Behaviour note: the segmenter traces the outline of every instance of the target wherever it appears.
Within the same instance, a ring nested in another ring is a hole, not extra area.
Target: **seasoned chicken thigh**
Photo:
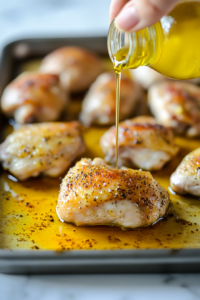
[[[59,196],[57,208],[57,213],[61,221],[70,223],[74,223],[78,226],[89,225],[107,225],[134,228],[151,225],[157,221],[166,214],[170,201],[167,191],[158,184],[153,178],[151,174],[152,173],[127,169],[122,170],[113,168],[109,166],[101,158],[97,158],[92,161],[89,159],[83,159],[76,164],[68,173],[63,180]]]
[[[151,87],[149,91],[148,99],[150,108],[153,114],[158,122],[164,125],[172,128],[179,134],[185,134],[190,137],[200,136],[200,87],[199,87],[187,82],[180,82],[164,81]]]
[[[178,193],[179,194],[185,194],[189,193],[196,196],[200,196],[200,148],[197,149],[190,153],[185,157],[177,168],[175,172],[172,174],[170,179],[171,185],[172,190]]]
[[[89,90],[83,101],[81,114],[80,119],[85,125],[89,125],[93,123],[102,125],[111,124],[115,124],[116,100],[116,89],[115,74],[109,73],[102,73],[93,84]],[[143,96],[140,86],[128,78],[123,75],[121,80],[120,113],[120,120],[122,120],[133,114],[139,101]]]
[[[64,47],[54,51],[46,56],[43,60],[41,64],[40,71],[43,73],[50,73],[59,75],[63,88],[68,91],[73,92],[79,92],[87,89],[102,71],[102,63],[99,57],[92,52],[88,50],[82,48],[76,47]]]
[[[176,155],[179,149],[174,142],[173,132],[170,129],[158,124],[154,118],[145,116],[141,116],[123,122],[119,124],[119,134],[118,138],[119,150],[119,155],[118,162],[119,166],[138,167],[147,170],[159,170]],[[103,135],[100,142],[102,150],[106,156],[105,160],[113,164],[114,164],[116,160],[115,152],[116,146],[116,127],[113,126]]]
[[[31,123],[35,121],[41,122],[45,122],[57,120],[67,103],[67,98],[66,94],[60,85],[59,78],[57,75],[48,74],[30,73],[23,73],[8,85],[5,89],[2,96],[1,103],[2,109],[4,113],[8,116],[14,116],[16,122],[22,124],[27,123]]]
[[[67,170],[76,157],[84,152],[85,148],[80,131],[80,126],[78,122],[73,122],[69,123],[45,123],[30,125],[25,125],[15,131],[7,137],[0,147],[0,161],[2,162],[4,170],[9,170],[14,176],[20,180],[24,180],[30,177],[35,177],[41,174],[52,177],[57,177]]]

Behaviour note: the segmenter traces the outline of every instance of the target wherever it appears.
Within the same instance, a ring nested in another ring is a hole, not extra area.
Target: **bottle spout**
[[[111,60],[113,62],[114,68],[115,70],[120,72],[127,63],[131,54],[132,44],[131,33],[127,32],[121,30],[116,26],[115,19],[114,19],[111,24],[109,30],[107,44],[108,48],[108,52]]]
[[[110,26],[107,43],[109,55],[114,66],[115,71],[119,73],[124,69],[134,69],[140,66],[150,66],[158,61],[162,51],[163,31],[160,21],[149,27],[148,27],[135,32],[126,32],[118,28],[114,19]]]

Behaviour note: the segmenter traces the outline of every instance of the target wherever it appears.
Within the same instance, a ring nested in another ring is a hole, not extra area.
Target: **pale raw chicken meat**
[[[146,116],[142,116],[119,123],[119,138],[118,136],[119,151],[118,166],[135,167],[151,171],[155,170],[159,170],[176,155],[179,149],[175,144],[172,130],[163,126],[158,124],[154,118]],[[103,135],[100,142],[102,150],[106,156],[105,160],[114,165],[116,161],[116,127],[113,126]]]
[[[25,180],[31,177],[35,177],[41,174],[52,177],[57,177],[64,173],[75,159],[84,152],[85,148],[81,135],[81,129],[78,122],[62,123],[57,123],[45,123],[30,125],[25,125],[16,130],[7,137],[0,147],[0,160],[5,170],[9,170],[14,176],[20,180]]]
[[[167,79],[167,77],[150,68],[151,67],[143,66],[135,69],[131,69],[129,70],[132,77],[134,81],[139,83],[144,89],[148,89],[153,85],[159,82],[163,81]],[[187,80],[188,83],[189,82],[196,84],[199,84],[200,82],[200,78],[196,78],[196,79]],[[182,81],[182,82],[186,82],[186,81]]]
[[[59,75],[61,83],[64,89],[71,92],[78,92],[86,90],[102,71],[103,69],[102,63],[100,58],[95,54],[91,51],[79,47],[69,46],[67,47],[59,48],[46,56],[42,61],[40,69],[41,73],[50,73]]]
[[[188,82],[164,81],[155,85],[150,88],[148,96],[148,100],[151,111],[158,122],[165,126],[172,127],[177,134],[184,134],[189,137],[195,137],[200,135],[200,87]]]
[[[66,107],[68,100],[67,94],[64,91],[60,84],[59,77],[56,75],[27,72],[23,73],[10,83],[5,89],[2,96],[1,103],[2,110],[7,116],[11,117],[13,116],[17,123],[23,124],[27,123],[38,122],[46,122],[53,121],[57,120],[65,107]]]
[[[82,107],[82,111],[80,117],[81,120],[86,126],[92,124],[106,125],[115,123],[116,103],[116,81],[114,73],[102,73],[96,80],[90,88],[83,101]],[[128,117],[134,114],[141,100],[143,102],[144,95],[140,86],[127,77],[122,75],[120,90],[121,88],[120,99],[120,120],[123,120]]]
[[[145,67],[139,67],[135,69],[130,69],[130,73],[134,81],[138,82],[144,89],[148,89],[149,88],[154,84],[161,81],[165,80],[166,78],[165,76],[148,67],[144,66]]]
[[[105,225],[116,226],[127,228],[134,228],[146,226],[153,224],[165,215],[168,209],[170,202],[169,196],[166,190],[157,183],[149,172],[140,171],[128,169],[115,169],[107,165],[105,161],[96,157],[93,161],[90,159],[83,159],[77,163],[74,167],[69,170],[62,183],[58,200],[57,213],[61,221],[69,223],[73,223],[79,226]]]
[[[177,168],[175,172],[171,175],[170,181],[171,183],[171,187],[173,191],[179,194],[186,194],[188,193],[196,196],[200,196],[200,148],[197,149],[190,153],[185,157]]]

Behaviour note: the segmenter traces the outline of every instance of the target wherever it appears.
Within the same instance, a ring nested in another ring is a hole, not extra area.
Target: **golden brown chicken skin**
[[[177,168],[175,172],[171,175],[170,181],[171,183],[171,187],[173,191],[179,194],[186,194],[188,193],[196,196],[200,196],[200,148],[197,149],[190,153],[185,157]]]
[[[103,73],[98,77],[89,90],[83,101],[81,114],[80,119],[86,126],[92,124],[106,125],[115,123],[116,103],[116,90],[115,73]],[[143,99],[143,94],[141,89],[139,85],[135,83],[130,79],[125,76],[122,76],[121,80],[120,107],[120,120],[123,120],[133,114],[139,101]]]
[[[41,64],[40,71],[43,73],[50,73],[59,75],[63,88],[68,91],[73,92],[78,92],[86,90],[102,71],[102,63],[99,57],[92,52],[83,48],[77,47],[68,46],[68,47],[59,48],[46,56],[43,60]]]
[[[93,160],[87,159],[83,159],[76,164],[75,167],[71,168],[63,180],[60,191],[57,208],[57,213],[61,221],[75,224],[79,226],[105,225],[118,226],[126,228],[135,228],[150,225],[154,223],[160,218],[164,216],[169,206],[170,201],[168,193],[152,178],[152,173],[127,169],[122,170],[113,168],[107,165],[104,160],[97,158]]]
[[[41,174],[52,177],[57,177],[64,173],[70,166],[77,156],[83,154],[85,147],[82,139],[80,126],[78,122],[62,123],[45,123],[30,125],[25,125],[11,133],[1,145],[0,148],[0,160],[5,170],[9,170],[14,176],[20,180],[25,180],[30,177],[35,177]]]
[[[63,89],[61,88],[59,78],[57,75],[48,74],[30,73],[27,72],[20,75],[6,87],[3,93],[1,101],[1,106],[4,113],[8,116],[13,116],[18,123],[22,124],[36,122],[45,122],[57,120],[67,103],[67,96]]]
[[[159,170],[176,155],[179,149],[175,144],[172,130],[163,126],[158,124],[154,118],[146,116],[142,116],[119,123],[119,135],[118,139],[119,149],[119,157],[118,162],[119,166],[135,167],[147,170]],[[103,135],[100,142],[102,150],[106,156],[105,158],[109,163],[114,164],[116,160],[115,152],[116,148],[116,127],[113,126]]]
[[[163,125],[168,126],[172,128],[179,134],[184,134],[190,137],[200,136],[200,88],[191,83],[185,82],[168,81],[164,81],[151,87],[149,91],[148,98],[150,108],[157,121]]]

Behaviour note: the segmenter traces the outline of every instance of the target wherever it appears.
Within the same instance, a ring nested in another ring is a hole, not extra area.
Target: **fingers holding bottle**
[[[175,6],[179,0],[130,0],[132,1],[124,0],[112,0],[110,8],[110,20],[116,17],[116,25],[121,29],[127,31],[136,31],[149,26],[155,23],[160,20],[160,18],[170,12]]]

